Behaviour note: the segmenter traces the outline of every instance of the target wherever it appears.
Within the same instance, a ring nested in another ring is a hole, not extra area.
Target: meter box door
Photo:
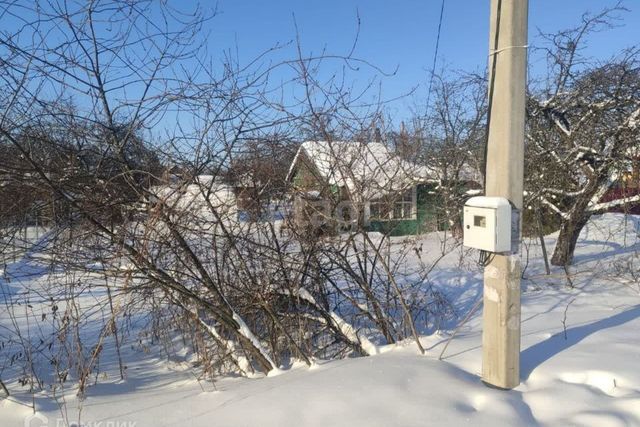
[[[511,251],[511,204],[506,198],[496,197],[473,197],[468,200],[464,207],[464,237],[463,242],[465,246],[495,253]]]

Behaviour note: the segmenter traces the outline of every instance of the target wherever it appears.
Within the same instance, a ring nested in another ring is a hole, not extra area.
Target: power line
[[[432,66],[429,86],[427,98],[426,109],[428,111],[430,104],[433,82],[437,60],[438,53],[442,26],[445,1],[446,0],[442,0],[441,4],[439,20],[437,35],[434,54]]]

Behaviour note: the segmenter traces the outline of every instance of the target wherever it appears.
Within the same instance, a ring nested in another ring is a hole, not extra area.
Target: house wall
[[[295,167],[295,172],[292,178],[292,183],[297,191],[316,191],[320,192],[322,196],[326,197],[331,196],[331,198],[336,200],[343,199],[347,196],[344,193],[345,189],[342,189],[335,185],[329,185],[322,180],[313,166],[313,163],[306,155],[303,151],[298,158]]]
[[[311,160],[309,160],[304,152],[298,156],[295,166],[295,170],[291,180],[294,187],[294,206],[293,213],[295,222],[302,227],[310,227],[310,229],[321,229],[326,233],[337,228],[335,223],[333,222],[334,210],[340,200],[348,200],[348,196],[345,189],[334,185],[330,185],[322,181]]]
[[[375,231],[394,236],[414,235],[429,231],[434,231],[440,228],[437,215],[438,197],[433,191],[433,186],[428,184],[417,185],[416,194],[416,218],[409,220],[391,220],[379,221],[373,220],[369,222],[369,231]]]
[[[296,166],[296,170],[292,180],[293,184],[297,189],[304,190],[322,190],[321,186],[314,174],[309,167],[305,161],[301,161],[299,160]]]

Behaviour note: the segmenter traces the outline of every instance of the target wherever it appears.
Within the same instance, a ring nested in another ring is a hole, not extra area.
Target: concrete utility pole
[[[523,197],[524,133],[527,48],[528,0],[491,0],[490,54],[489,59],[489,87],[490,113],[486,168],[486,195],[507,198],[517,209],[522,210]],[[521,268],[519,254],[496,254],[484,270],[483,349],[482,379],[487,384],[506,389],[515,388],[520,382],[520,322],[521,318],[520,285]]]

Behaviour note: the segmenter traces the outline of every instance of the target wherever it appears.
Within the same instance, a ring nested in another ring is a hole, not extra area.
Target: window
[[[370,219],[375,220],[408,219],[412,219],[414,216],[414,193],[412,189],[402,194],[401,198],[388,198],[375,200],[370,203]]]
[[[395,201],[394,206],[393,219],[411,219],[413,216],[413,192],[414,191],[410,190],[405,192],[399,200]]]
[[[389,219],[390,210],[388,202],[383,201],[380,200],[370,203],[370,219],[385,220]]]
[[[474,225],[475,227],[479,227],[486,228],[486,217],[484,216],[474,216]]]

